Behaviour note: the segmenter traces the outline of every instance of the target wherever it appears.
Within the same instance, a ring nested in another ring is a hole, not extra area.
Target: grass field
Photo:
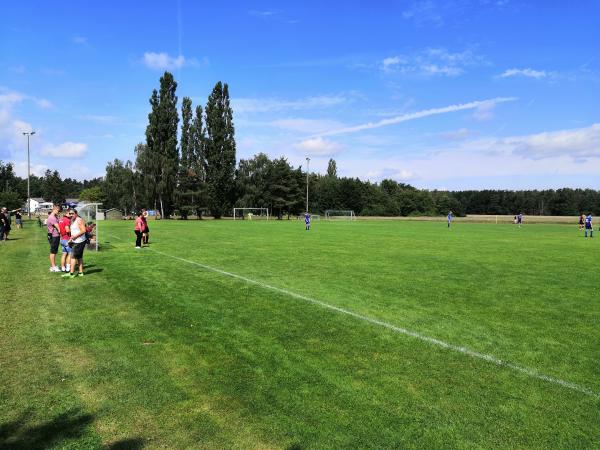
[[[0,448],[598,448],[600,444],[600,236],[585,240],[575,226],[551,225],[523,226],[458,223],[450,230],[436,222],[316,222],[309,233],[299,221],[152,221],[151,247],[135,251],[132,222],[101,222],[99,228],[102,251],[86,253],[87,276],[70,280],[48,272],[46,233],[31,225],[0,246]]]

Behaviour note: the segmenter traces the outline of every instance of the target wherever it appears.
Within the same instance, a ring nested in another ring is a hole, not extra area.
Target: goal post
[[[352,220],[350,221],[357,220],[353,210],[327,210],[325,213],[326,220]]]
[[[269,220],[269,212],[268,208],[259,208],[242,207],[238,208],[233,208],[233,220]]]

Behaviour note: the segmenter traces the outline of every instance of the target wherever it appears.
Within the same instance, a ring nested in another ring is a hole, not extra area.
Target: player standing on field
[[[305,214],[305,228],[308,232],[310,230],[311,218],[309,213],[307,211]]]
[[[586,239],[588,235],[588,229],[590,233],[590,238],[593,238],[593,230],[592,217],[591,213],[586,216],[585,223],[585,230],[584,232],[585,234]]]
[[[143,222],[144,227],[142,231],[143,231],[143,243],[146,245],[150,244],[149,243],[149,227],[147,221],[148,213],[146,209],[142,209],[142,213],[141,218]]]
[[[447,216],[448,229],[449,228],[450,228],[452,220],[453,220],[453,215],[452,211],[450,211]]]

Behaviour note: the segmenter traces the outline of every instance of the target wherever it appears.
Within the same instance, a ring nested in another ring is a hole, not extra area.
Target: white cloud
[[[41,151],[41,155],[49,156],[57,158],[79,158],[85,155],[87,151],[87,144],[84,143],[66,142],[61,144],[57,145],[48,144],[43,147]]]
[[[567,156],[576,161],[581,161],[593,158],[600,158],[600,122],[588,127],[540,133],[529,135],[503,138],[484,142],[488,150],[500,153],[509,152],[530,159],[541,159]]]
[[[483,122],[491,120],[494,116],[494,110],[497,103],[487,101],[485,102],[481,102],[481,104],[477,106],[475,110],[472,115],[475,120]]]
[[[200,65],[196,59],[186,59],[183,55],[179,55],[176,57],[171,56],[165,52],[155,53],[157,52],[145,52],[142,61],[148,68],[155,70],[172,70],[179,69],[185,66],[195,66]],[[204,60],[204,64],[208,61]]]
[[[295,131],[307,134],[313,134],[336,128],[340,128],[344,126],[344,123],[334,120],[318,119],[289,118],[291,119],[278,119],[269,123],[273,126],[285,130]]]
[[[428,23],[432,24],[435,26],[440,26],[444,23],[442,16],[437,9],[435,4],[431,1],[427,0],[428,1],[413,1],[410,7],[402,12],[402,17],[406,20],[412,20],[418,27]]]
[[[401,182],[408,182],[417,179],[418,177],[415,173],[409,170],[404,169],[392,168],[383,168],[379,169],[371,170],[366,173],[366,177],[368,180],[377,182],[386,179],[392,179]]]
[[[320,96],[313,96],[295,100],[290,100],[274,98],[236,98],[232,99],[233,109],[235,113],[239,113],[272,112],[286,110],[306,110],[321,109],[336,106],[349,101],[347,97],[340,95],[324,95]]]
[[[455,131],[448,132],[442,133],[440,135],[444,140],[451,141],[459,141],[464,140],[470,137],[474,133],[466,128],[462,128]]]
[[[16,175],[22,178],[27,177],[27,161],[16,161],[13,166]],[[49,169],[48,165],[42,164],[30,164],[30,172],[31,174],[39,177],[44,175],[45,171]]]
[[[316,137],[302,141],[294,145],[295,149],[302,151],[304,154],[318,156],[332,156],[338,153],[341,149],[341,145],[335,142],[329,141],[324,139],[320,137]]]
[[[514,69],[509,69],[504,72],[499,76],[502,78],[506,78],[510,77],[521,76],[530,78],[539,79],[547,77],[551,75],[551,73],[545,71],[535,70],[530,68],[520,69],[512,68]]]
[[[463,104],[450,105],[445,107],[428,109],[401,115],[387,119],[344,128],[336,129],[318,134],[318,136],[328,136],[353,133],[365,130],[377,128],[435,115],[443,114],[465,110],[485,108],[487,110],[499,103],[507,102],[516,100],[515,98],[509,97],[501,97],[492,99],[480,101],[475,101]]]
[[[54,105],[49,100],[42,98],[35,98],[34,100],[37,105],[41,108],[44,109],[48,109],[53,108]]]
[[[444,48],[429,48],[411,55],[397,55],[384,58],[379,65],[380,69],[385,73],[392,74],[414,75],[429,76],[440,75],[452,77],[460,75],[466,72],[466,68],[486,65],[489,63],[481,56],[468,49],[461,52],[450,52]]]
[[[73,38],[73,42],[80,45],[85,45],[88,43],[88,39],[85,37],[81,36],[77,36]]]
[[[250,12],[249,10],[249,15],[262,18],[269,18],[277,15],[281,12],[280,11],[274,10],[265,10],[261,11],[255,10],[251,10]]]

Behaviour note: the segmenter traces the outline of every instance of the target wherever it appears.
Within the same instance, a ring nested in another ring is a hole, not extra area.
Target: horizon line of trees
[[[233,207],[266,207],[274,216],[295,215],[304,211],[307,177],[301,166],[293,167],[284,156],[272,160],[262,152],[237,162],[234,122],[227,83],[217,82],[208,97],[206,105],[193,107],[191,98],[183,97],[181,108],[181,128],[178,106],[177,83],[171,73],[165,72],[159,81],[159,88],[152,91],[149,101],[150,107],[144,142],[134,147],[134,161],[117,159],[107,163],[105,177],[79,181],[70,178],[62,179],[58,171],[46,171],[43,177],[30,176],[31,198],[40,197],[56,203],[64,202],[66,198],[76,198],[103,203],[106,208],[118,208],[128,214],[143,207],[160,211],[162,217],[210,214],[216,218],[231,214]],[[311,213],[321,213],[329,209],[353,210],[356,215],[377,216],[443,215],[452,210],[455,215],[481,214],[576,215],[586,212],[600,214],[600,191],[591,189],[503,190],[479,190],[445,191],[419,189],[407,184],[388,179],[375,183],[354,178],[338,177],[336,161],[330,158],[326,174],[309,173],[309,208]],[[13,209],[24,205],[27,195],[27,180],[16,176],[12,164],[0,162],[0,205]]]

